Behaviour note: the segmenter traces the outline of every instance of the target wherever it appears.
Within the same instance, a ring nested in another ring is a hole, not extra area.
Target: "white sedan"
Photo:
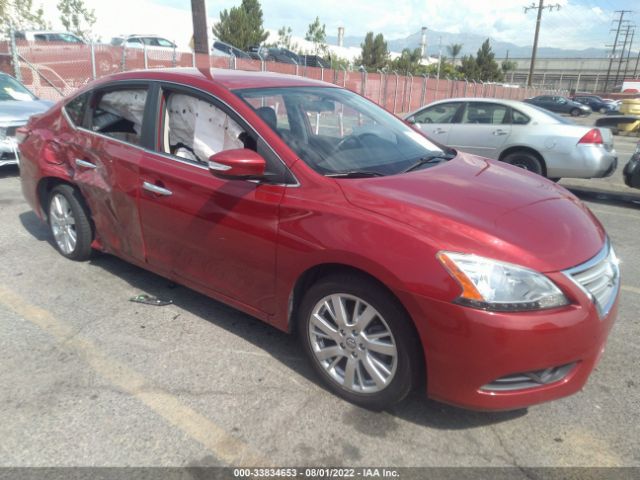
[[[609,129],[577,125],[571,120],[523,102],[482,98],[459,98],[435,102],[405,116],[405,120],[417,126],[430,138],[442,144],[477,155],[503,161],[553,179],[564,177],[581,178],[605,177],[611,175],[617,167],[617,156],[613,146],[613,135]]]

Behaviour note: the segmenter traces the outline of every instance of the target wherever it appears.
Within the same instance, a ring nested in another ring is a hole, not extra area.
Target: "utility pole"
[[[205,0],[191,0],[191,4],[193,28],[194,51],[196,58],[196,65],[198,69],[204,69],[208,72],[210,68],[209,51],[207,29],[207,20],[205,4]]]
[[[626,79],[630,61],[630,57],[633,45],[634,38],[635,34],[635,25],[633,30],[632,30],[630,43],[628,48],[627,55],[624,72],[623,77],[623,82],[625,78]]]
[[[439,39],[439,48],[438,61],[439,59],[437,70],[437,78],[439,81],[440,75],[440,70],[442,62],[442,36],[440,36]]]
[[[607,91],[612,65],[614,59],[617,47],[618,40],[624,17],[625,13],[633,13],[629,10],[620,10],[615,12],[620,14],[616,31],[616,34],[614,42],[612,46],[612,51],[610,55],[610,59],[603,90],[604,92],[608,92]]]
[[[532,83],[535,65],[538,43],[539,33],[542,15],[542,11],[546,8],[551,12],[555,7],[558,11],[561,5],[557,4],[545,6],[544,4],[544,0],[539,0],[539,4],[536,8],[535,3],[533,3],[528,7],[524,7],[524,14],[528,13],[529,10],[533,10],[537,9],[537,15],[533,46],[529,71],[527,82],[527,86],[531,88]]]

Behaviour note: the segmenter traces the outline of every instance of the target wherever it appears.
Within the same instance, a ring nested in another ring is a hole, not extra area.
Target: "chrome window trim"
[[[61,111],[62,109],[63,116],[71,128],[77,130],[81,127],[76,126],[75,124],[70,117],[67,111],[66,110],[66,102],[62,107]]]
[[[601,319],[608,315],[619,293],[621,285],[620,269],[618,265],[614,264],[614,290],[606,305],[599,305],[596,300],[593,294],[575,279],[573,275],[581,273],[594,267],[608,258],[613,251],[609,238],[605,238],[605,244],[601,250],[595,256],[583,263],[574,267],[562,271],[562,273],[590,299],[595,306]]]

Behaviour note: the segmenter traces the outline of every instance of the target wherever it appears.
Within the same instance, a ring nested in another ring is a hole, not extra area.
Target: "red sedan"
[[[37,214],[48,223],[60,254],[72,260],[87,260],[94,249],[108,252],[231,305],[282,330],[297,333],[311,363],[329,389],[352,402],[371,408],[382,408],[402,400],[414,386],[424,388],[430,397],[474,409],[513,409],[569,395],[581,389],[600,356],[616,314],[620,280],[618,262],[604,230],[589,210],[568,191],[541,177],[502,163],[451,150],[436,144],[375,104],[343,88],[298,77],[257,72],[214,71],[212,76],[192,69],[122,73],[93,83],[31,121],[21,132],[21,176],[24,195]]]

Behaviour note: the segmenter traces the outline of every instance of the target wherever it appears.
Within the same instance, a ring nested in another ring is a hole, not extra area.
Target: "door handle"
[[[90,169],[96,169],[97,167],[96,165],[90,162],[80,159],[75,158],[75,164],[78,166]]]
[[[438,128],[434,130],[433,133],[438,134],[442,134],[447,133],[447,131],[443,129]]]
[[[166,196],[170,196],[172,195],[172,191],[151,183],[145,181],[144,183],[143,181],[143,188],[148,191],[154,193],[158,195]]]
[[[500,129],[498,129],[493,131],[493,135],[497,136],[501,136],[509,134],[508,133],[507,131]]]

